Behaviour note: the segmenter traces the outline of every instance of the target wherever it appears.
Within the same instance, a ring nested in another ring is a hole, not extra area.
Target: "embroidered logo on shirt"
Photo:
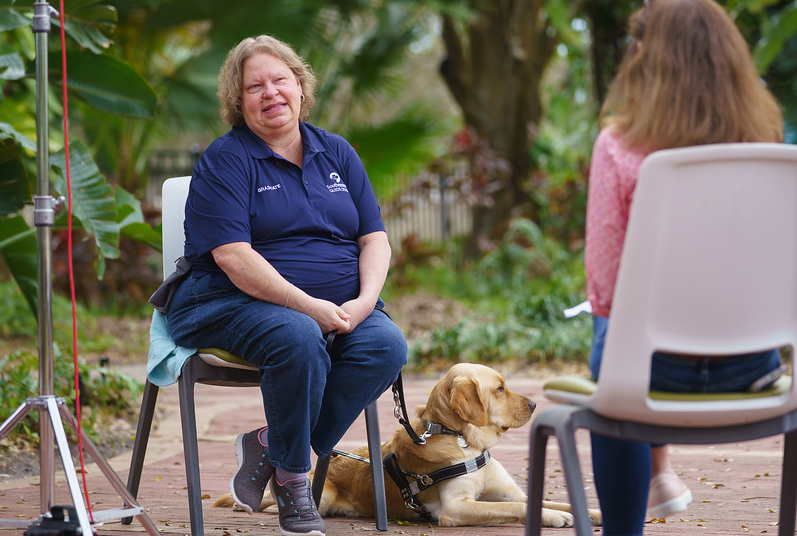
[[[341,179],[340,175],[334,171],[329,174],[329,178],[332,183],[326,185],[330,193],[344,192],[348,192],[347,186]]]
[[[280,189],[281,188],[281,184],[277,184],[275,185],[270,185],[262,186],[257,189],[257,192],[260,193],[267,191],[271,191]]]

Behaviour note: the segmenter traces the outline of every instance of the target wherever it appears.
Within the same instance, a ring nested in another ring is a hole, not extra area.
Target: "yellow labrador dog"
[[[500,463],[489,457],[489,449],[497,444],[504,431],[522,426],[530,420],[535,404],[526,397],[510,391],[500,373],[486,366],[461,362],[453,366],[434,387],[425,405],[418,408],[411,424],[418,437],[431,430],[441,431],[427,436],[425,445],[416,444],[404,428],[399,428],[382,446],[383,457],[393,454],[400,472],[411,483],[415,475],[426,475],[461,464],[472,470],[428,487],[416,484],[412,498],[418,508],[409,508],[399,488],[387,471],[385,483],[388,517],[399,520],[436,520],[440,526],[490,525],[504,523],[526,523],[527,496]],[[337,456],[331,459],[319,510],[321,516],[375,517],[370,470],[366,463],[349,457]],[[569,504],[544,501],[542,517],[545,527],[570,527],[573,522]],[[216,501],[213,506],[229,507],[235,505],[231,495],[227,494]],[[600,511],[590,510],[590,518],[596,526],[601,523]],[[259,509],[263,510],[275,503],[267,492]],[[352,455],[368,457],[367,446],[353,450]]]

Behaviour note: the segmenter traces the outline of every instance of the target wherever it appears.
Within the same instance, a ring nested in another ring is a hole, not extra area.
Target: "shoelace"
[[[285,490],[286,497],[290,500],[290,504],[294,507],[294,512],[298,518],[302,519],[306,516],[315,517],[317,514],[312,496],[312,491],[307,480],[303,480],[300,482],[294,482],[286,483]]]
[[[266,464],[265,464],[264,460],[268,458],[264,449],[261,453],[261,460],[258,464],[258,469],[255,469],[254,474],[251,478],[252,481],[258,484],[261,490],[265,490],[268,481],[265,477],[265,472],[261,471]]]

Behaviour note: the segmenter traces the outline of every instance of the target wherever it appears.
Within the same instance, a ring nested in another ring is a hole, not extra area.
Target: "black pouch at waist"
[[[168,277],[164,281],[153,294],[149,300],[155,309],[163,313],[167,313],[170,303],[175,292],[180,283],[185,279],[190,272],[191,264],[185,257],[180,257],[176,264],[176,270]]]

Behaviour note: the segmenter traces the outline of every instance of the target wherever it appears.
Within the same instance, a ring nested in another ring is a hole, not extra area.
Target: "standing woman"
[[[601,130],[595,143],[590,168],[585,257],[588,293],[594,316],[594,341],[589,363],[593,376],[597,380],[627,223],[640,164],[647,155],[656,150],[723,142],[782,142],[783,124],[779,106],[758,77],[746,42],[724,9],[713,0],[648,0],[644,9],[632,18],[631,33],[635,39],[624,58],[601,111]],[[651,446],[592,434],[592,454],[595,479],[606,535],[642,535],[651,477]],[[650,389],[666,391],[699,392],[745,391],[753,381],[781,364],[778,350],[757,353],[753,359],[654,354]]]
[[[380,211],[361,160],[347,140],[305,122],[314,103],[315,77],[307,64],[288,45],[272,37],[264,35],[242,40],[228,55],[220,71],[218,92],[222,119],[233,127],[209,146],[195,168],[186,205],[185,256],[193,267],[174,295],[168,314],[169,331],[176,344],[187,347],[216,347],[235,353],[259,368],[267,426],[238,436],[234,445],[239,468],[229,484],[235,501],[251,514],[258,507],[268,483],[279,506],[279,524],[282,534],[324,536],[326,528],[316,509],[307,473],[311,467],[311,448],[320,458],[328,455],[359,414],[394,382],[406,361],[407,345],[402,333],[383,311],[380,295],[389,267],[391,252]],[[337,332],[329,351],[325,348],[326,334]]]

